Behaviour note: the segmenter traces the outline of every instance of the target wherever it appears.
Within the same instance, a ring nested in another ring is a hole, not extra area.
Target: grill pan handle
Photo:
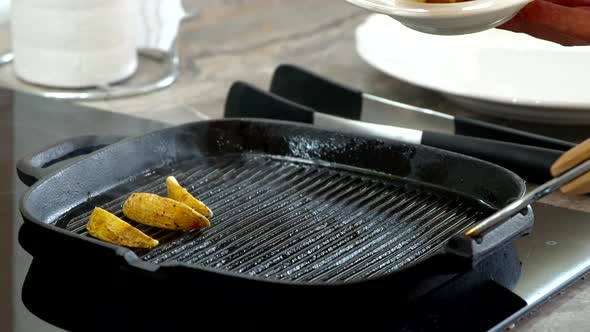
[[[500,247],[510,244],[514,240],[530,233],[533,228],[534,222],[534,213],[531,206],[526,206],[524,209],[509,218],[509,221],[498,225],[487,233],[477,238],[473,238],[464,234],[458,234],[449,241],[444,252],[460,257],[465,257],[470,261],[472,266],[476,266],[480,262],[493,253]]]
[[[20,179],[24,184],[30,186],[42,178],[56,170],[64,167],[76,161],[80,157],[88,154],[126,138],[125,136],[117,135],[90,135],[88,136],[80,136],[66,139],[58,143],[46,147],[36,152],[26,155],[17,162],[17,172]]]

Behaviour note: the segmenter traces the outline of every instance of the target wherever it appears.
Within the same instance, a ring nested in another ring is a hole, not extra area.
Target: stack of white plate
[[[445,36],[426,34],[412,30],[386,15],[374,14],[356,29],[356,44],[358,53],[370,65],[387,74],[404,81],[440,92],[450,99],[474,110],[485,112],[495,116],[514,118],[527,121],[567,124],[590,123],[590,47],[566,47],[525,35],[496,29],[465,35]]]

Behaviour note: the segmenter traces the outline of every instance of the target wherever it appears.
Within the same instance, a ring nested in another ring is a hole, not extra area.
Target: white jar
[[[15,72],[18,77],[31,83],[54,87],[77,88],[93,86],[120,81],[131,76],[137,70],[136,30],[138,10],[136,0],[12,0],[11,11],[11,33]]]

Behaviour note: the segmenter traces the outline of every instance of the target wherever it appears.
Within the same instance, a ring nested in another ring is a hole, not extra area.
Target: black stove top
[[[77,266],[33,259],[19,244],[18,237],[26,236],[26,229],[21,229],[22,221],[17,206],[19,198],[27,188],[16,177],[15,164],[18,158],[69,137],[93,134],[137,135],[166,127],[165,124],[27,95],[0,90],[0,173],[4,181],[0,182],[0,214],[4,217],[0,227],[0,267],[4,272],[0,276],[0,331],[56,331],[71,330],[108,329],[109,322],[90,322],[85,320],[83,313],[96,308],[98,303],[113,310],[125,311],[128,315],[141,314],[123,304],[114,302],[108,295],[103,297],[103,302],[87,301],[88,296],[78,296],[88,291],[83,287],[93,280],[119,283],[119,291],[129,281],[115,279],[109,270],[97,270],[97,266]],[[523,272],[512,294],[493,282],[482,284],[476,297],[468,296],[442,307],[438,305],[424,306],[429,309],[407,317],[406,331],[441,329],[448,325],[457,327],[457,320],[461,320],[467,330],[475,331],[494,326],[502,327],[514,320],[517,315],[499,324],[509,316],[523,314],[588,271],[589,266],[590,246],[583,240],[590,231],[585,222],[589,217],[585,214],[536,204],[535,234],[516,243],[518,255],[523,262]],[[566,260],[561,259],[558,264],[547,264],[546,257],[565,257],[571,257]],[[560,218],[560,224],[568,226],[557,231],[551,221]],[[107,293],[111,289],[104,284],[93,291]],[[78,278],[69,278],[75,273]],[[148,283],[144,287],[153,287]],[[119,330],[122,326],[111,330]]]
[[[18,200],[27,187],[18,180],[15,170],[15,163],[20,157],[66,138],[83,135],[108,133],[131,136],[163,128],[164,124],[151,121],[78,106],[74,104],[45,99],[24,94],[0,90],[0,173],[2,177],[0,184],[0,214],[2,218],[0,225],[0,271],[0,310],[0,331],[63,331],[32,314],[24,305],[21,297],[22,287],[32,261],[31,256],[23,250],[18,241],[18,234],[22,221],[17,208]]]

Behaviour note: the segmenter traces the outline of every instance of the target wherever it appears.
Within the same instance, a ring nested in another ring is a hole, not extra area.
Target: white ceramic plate
[[[388,16],[374,14],[358,27],[356,33],[356,44],[359,55],[372,66],[385,73],[407,82],[443,93],[449,98],[470,108],[498,116],[515,118],[527,121],[570,123],[590,122],[590,47],[565,47],[525,35],[494,29],[473,34],[454,36],[440,36],[421,33],[408,28]]]

